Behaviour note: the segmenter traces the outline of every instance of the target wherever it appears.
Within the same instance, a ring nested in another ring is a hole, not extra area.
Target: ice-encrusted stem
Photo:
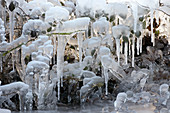
[[[108,95],[108,78],[109,80],[108,75],[108,70],[105,66],[104,68],[104,72],[105,80],[105,87],[106,93],[105,91],[106,95]]]
[[[58,100],[60,100],[60,83],[62,88],[63,86],[63,75],[64,61],[64,53],[66,44],[68,39],[67,38],[71,36],[59,35],[57,36],[58,40],[57,55],[57,73],[58,87]]]
[[[128,62],[127,58],[128,54],[128,44],[129,43],[125,42],[125,46],[124,50],[125,56],[125,63],[127,66]]]
[[[151,21],[151,41],[153,44],[154,47],[155,45],[155,38],[153,32],[153,16],[154,10],[152,9],[150,9],[150,13]]]
[[[134,67],[134,61],[135,49],[135,37],[133,37],[132,40],[132,67]]]
[[[9,15],[10,13],[10,44],[13,40],[14,30],[14,16],[15,12],[13,10],[12,12],[10,11]],[[14,57],[14,53],[12,51],[12,59],[13,71],[15,70],[14,67],[15,67],[14,63],[15,61]]]
[[[83,40],[83,32],[79,32],[77,35],[78,40],[79,52],[79,58],[80,68],[82,68],[82,58],[83,52],[82,54],[83,44],[82,46]]]
[[[116,38],[116,52],[118,59],[118,65],[120,65],[120,39]]]
[[[140,47],[140,40],[141,39],[137,38],[137,46],[136,44],[137,50],[137,55],[139,55]]]

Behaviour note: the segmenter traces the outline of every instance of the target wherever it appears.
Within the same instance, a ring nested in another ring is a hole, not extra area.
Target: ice
[[[118,111],[122,108],[123,104],[125,103],[127,98],[127,94],[123,92],[118,94],[115,102],[114,103],[115,110]]]
[[[167,103],[168,98],[169,100],[170,94],[169,89],[169,85],[167,84],[163,84],[161,85],[159,91],[160,89],[160,96],[164,98],[164,102],[162,104],[166,105]]]
[[[19,99],[20,106],[20,110],[24,110],[24,100],[25,96],[28,91],[29,86],[26,84],[22,82],[15,82],[5,85],[0,86],[0,90],[2,91],[2,96],[9,95],[13,94],[13,95],[18,93],[19,95],[20,101]]]
[[[60,1],[58,0],[48,0],[49,3],[50,1],[53,5],[58,6],[56,5],[61,5]]]
[[[145,77],[141,79],[140,81],[140,85],[142,92],[145,85],[148,78],[149,77]]]
[[[7,109],[0,109],[0,113],[11,113],[11,111]]]
[[[23,29],[23,31],[22,31],[24,35],[31,35],[31,31],[39,32],[44,31],[46,31],[49,27],[49,25],[41,20],[37,19],[32,20],[31,18],[29,21],[28,19],[28,22],[24,24]]]
[[[78,40],[79,52],[79,58],[80,68],[82,68],[82,59],[83,53],[82,52],[83,46],[82,42],[83,44],[83,32],[79,32],[77,35]]]
[[[45,17],[45,21],[48,22],[54,22],[54,21],[58,22],[64,20],[68,20],[69,18],[69,11],[64,8],[59,6],[54,6],[56,7],[51,7],[47,12],[46,10]]]
[[[137,55],[139,55],[140,49],[140,40],[141,39],[137,38],[137,46],[136,44],[137,48],[136,46],[137,50]]]
[[[6,40],[5,35],[5,31],[4,22],[0,17],[0,42],[2,42]]]
[[[120,39],[116,39],[116,52],[118,59],[118,65],[120,65]]]
[[[87,66],[91,66],[93,62],[93,60],[92,56],[87,56],[83,59],[83,63],[84,67]]]
[[[128,62],[128,44],[129,43],[125,42],[125,50],[124,48],[125,55],[125,63],[127,66]]]
[[[135,54],[135,37],[133,37],[132,40],[132,67],[134,67],[135,63],[134,59],[136,58],[134,58]]]
[[[93,37],[89,39],[88,40],[88,48],[92,49],[96,48],[100,46],[101,40],[99,37]]]
[[[71,33],[80,31],[84,31],[88,29],[89,21],[90,23],[90,18],[88,17],[83,17],[81,18],[77,18],[73,20],[71,20],[64,22],[61,24],[60,24],[58,28],[57,27],[55,32],[58,33]]]
[[[155,38],[153,32],[153,15],[155,10],[158,9],[159,5],[159,0],[149,0],[151,1],[146,0],[140,1],[142,0],[136,0],[138,4],[144,7],[146,7],[150,9],[151,25],[151,41],[153,44],[154,47],[155,45]]]
[[[103,10],[106,4],[106,1],[104,0],[77,0],[76,9],[76,15],[80,16],[78,17],[85,15],[87,9],[88,10],[90,11],[88,12],[91,17],[95,18],[95,15],[96,11],[100,11]]]
[[[38,55],[35,60],[38,61],[44,62],[45,63],[49,65],[50,59],[44,56],[40,55]]]
[[[117,16],[115,17],[120,17],[124,19],[126,18],[128,13],[128,9],[127,5],[126,5],[122,3],[118,3],[118,1],[117,1],[113,3],[106,4],[105,9],[104,8],[105,13],[109,14],[109,18],[113,15]]]
[[[166,108],[162,108],[160,111],[160,113],[169,113],[168,109]]]
[[[119,66],[117,62],[116,63],[114,59],[113,59],[108,55],[103,55],[101,58],[101,62],[103,67],[110,70],[110,71],[115,77],[121,81],[123,77],[124,78],[125,77],[125,73]]]
[[[58,100],[60,100],[60,82],[61,84],[61,88],[63,84],[63,82],[62,84],[63,80],[63,76],[64,62],[64,53],[66,44],[68,41],[70,37],[71,39],[71,36],[58,35],[57,37],[58,39],[57,56],[57,72],[58,86]],[[61,78],[61,82],[60,80]]]
[[[116,41],[116,52],[118,59],[118,63],[120,66],[120,39],[122,35],[129,37],[130,31],[129,27],[123,25],[120,25],[112,27],[112,33]]]
[[[96,76],[96,74],[94,72],[85,70],[82,70],[81,74],[80,75],[81,77],[86,78],[91,78]]]
[[[101,44],[104,46],[110,45],[109,46],[112,51],[113,49],[113,43],[112,36],[109,34],[107,34],[102,40]]]
[[[106,17],[101,17],[100,19],[93,23],[93,27],[92,25],[93,28],[92,28],[95,34],[95,36],[99,37],[97,36],[100,35],[106,34],[105,35],[109,33],[109,23],[106,19]]]

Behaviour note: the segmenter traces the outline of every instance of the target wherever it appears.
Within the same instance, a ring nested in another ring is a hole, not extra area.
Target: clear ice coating
[[[114,103],[115,110],[118,111],[122,108],[123,104],[126,102],[127,98],[127,94],[123,92],[118,94],[116,99]]]
[[[0,0],[0,28],[0,73],[5,73],[3,72],[13,64],[13,70],[16,69],[22,82],[14,82],[6,85],[1,85],[1,81],[4,84],[3,80],[0,81],[0,108],[2,105],[12,106],[17,109],[13,102],[10,99],[17,94],[19,95],[19,110],[31,110],[35,107],[38,109],[54,109],[57,105],[57,100],[62,100],[62,92],[60,88],[64,87],[64,78],[75,78],[69,83],[83,82],[82,86],[77,90],[81,91],[75,94],[80,96],[80,102],[91,101],[91,97],[95,98],[101,96],[103,85],[105,85],[104,89],[105,95],[110,96],[109,89],[110,88],[109,84],[110,80],[120,81],[125,87],[125,88],[121,87],[126,93],[120,93],[119,88],[117,97],[114,103],[115,110],[121,112],[125,102],[129,101],[135,103],[142,104],[156,102],[161,108],[157,110],[161,113],[165,113],[168,112],[170,95],[169,90],[169,84],[165,83],[157,87],[157,91],[151,86],[156,83],[152,83],[151,79],[155,80],[152,76],[162,75],[161,79],[166,77],[170,73],[164,70],[160,73],[162,69],[158,67],[159,69],[155,68],[159,62],[164,67],[164,62],[168,61],[164,56],[168,53],[165,48],[160,48],[170,43],[170,39],[167,43],[163,38],[161,43],[164,43],[164,45],[159,44],[157,45],[155,40],[160,40],[157,38],[170,36],[170,17],[169,19],[170,11],[170,2],[167,0],[122,0],[118,1],[114,0],[34,0],[27,2],[24,0],[6,0],[4,5],[4,0]],[[145,39],[149,32],[153,46],[160,46],[159,50],[155,50],[151,47],[146,48],[148,55],[142,54],[142,49],[145,50],[145,46],[143,44],[147,43]],[[11,54],[12,52],[12,57],[7,64],[9,67],[4,67]],[[143,59],[141,65],[138,60],[142,55]],[[68,97],[68,102],[71,102],[72,98],[69,94]],[[16,73],[13,71],[7,74],[13,77],[12,73]],[[134,86],[131,90],[126,88],[126,87]],[[138,57],[135,60],[135,50]],[[17,7],[11,7],[12,3]],[[93,92],[94,90],[97,86],[97,91]],[[157,58],[155,63],[153,60]],[[69,84],[69,88],[73,87]],[[133,68],[131,68],[130,63],[131,63]],[[124,84],[123,83],[128,81],[128,83]],[[111,87],[115,89],[118,87]],[[92,92],[90,96],[88,94]],[[149,70],[144,68],[149,68]]]

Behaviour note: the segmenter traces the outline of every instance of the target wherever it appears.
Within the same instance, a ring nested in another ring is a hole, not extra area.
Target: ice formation
[[[20,103],[19,107],[20,105],[20,110],[24,110],[25,103],[24,105],[25,101],[23,100],[25,99],[25,95],[27,94],[29,86],[26,84],[22,82],[13,82],[13,83],[5,85],[0,86],[0,91],[2,91],[2,92],[1,96],[4,97],[2,96],[8,95],[10,100],[10,96],[11,98],[13,94],[14,95],[17,93],[19,96]],[[4,100],[6,99],[2,100],[1,104],[5,101],[7,100]]]
[[[114,106],[116,111],[120,110],[125,102],[126,102],[127,96],[127,94],[122,92],[123,93],[120,93],[118,94],[115,102],[114,101]]]
[[[161,36],[166,37],[170,36],[169,30],[170,26],[169,9],[170,4],[168,0],[148,0],[122,0],[118,1],[114,0],[71,0],[67,1],[63,0],[34,0],[27,2],[24,0],[6,0],[6,4],[0,4],[1,11],[0,12],[0,72],[3,72],[5,68],[3,63],[6,62],[8,57],[12,56],[8,64],[8,68],[13,62],[13,67],[18,72],[19,76],[23,82],[16,82],[6,85],[0,86],[0,97],[3,101],[0,104],[7,101],[9,105],[16,107],[10,99],[17,94],[19,95],[20,110],[26,109],[31,110],[35,107],[38,109],[55,109],[57,102],[57,100],[62,101],[62,89],[65,88],[64,84],[66,83],[65,79],[74,78],[70,83],[79,82],[77,83],[83,82],[82,86],[78,89],[80,92],[80,101],[85,103],[86,99],[90,99],[89,93],[93,93],[97,90],[101,93],[105,83],[105,94],[110,96],[109,87],[109,81],[112,78],[116,81],[123,83],[128,81],[127,86],[135,84],[134,91],[129,90],[125,93],[118,93],[117,97],[114,103],[115,110],[118,111],[124,108],[124,104],[127,100],[131,102],[142,104],[151,102],[153,101],[151,97],[152,93],[144,90],[149,87],[148,83],[152,76],[159,72],[159,70],[153,71],[155,64],[156,65],[153,59],[162,59],[155,61],[162,65],[162,62],[168,60],[163,58],[166,53],[162,51],[164,49],[155,50],[151,47],[146,47],[146,51],[150,56],[140,64],[135,57],[135,50],[137,56],[141,56],[142,50],[144,50],[143,45],[146,41],[143,42],[143,38],[151,31],[151,39],[153,46],[157,46],[156,44],[155,38]],[[158,92],[154,99],[161,105],[168,106],[169,100],[169,84],[161,84]],[[148,64],[142,69],[137,68],[142,67],[144,63]],[[163,112],[168,111],[163,108],[158,111]],[[162,41],[165,45],[167,45],[166,41]],[[7,20],[9,12],[9,23]],[[134,93],[140,90],[140,93]],[[130,62],[133,68],[131,69]],[[161,74],[168,73],[169,72],[165,72]]]

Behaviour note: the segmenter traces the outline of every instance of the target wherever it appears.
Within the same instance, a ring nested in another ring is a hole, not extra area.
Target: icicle
[[[3,72],[3,66],[2,68],[3,64],[3,58],[1,58],[0,63],[0,72]]]
[[[154,10],[152,8],[150,11],[151,15],[150,13],[151,21],[151,41],[153,44],[154,47],[155,45],[155,38],[153,32],[153,14]]]
[[[137,46],[136,44],[137,48],[137,55],[139,55],[139,51],[140,47],[139,49],[140,42],[140,39],[138,37],[137,39]]]
[[[53,59],[53,64],[55,64],[56,58],[55,60],[56,50],[56,45],[57,47],[56,43],[56,39],[57,38],[53,37],[53,41],[54,45],[53,44],[54,48]]]
[[[129,37],[129,57],[131,54],[131,39]]]
[[[14,11],[12,12],[10,12],[10,44],[13,40],[14,28]]]
[[[62,36],[58,35],[57,38],[58,36],[58,40],[57,55],[57,73],[58,87],[58,100],[60,100],[60,83],[61,83],[61,87],[63,87],[63,75],[64,61],[64,54],[65,48],[67,41],[70,36]],[[61,81],[60,80],[61,78]]]
[[[125,46],[124,50],[125,56],[125,63],[127,66],[128,63],[128,59],[127,61],[128,52],[127,54],[128,50],[128,44],[129,43],[125,42]]]
[[[120,52],[122,55],[123,51],[123,39],[121,37],[120,42]]]
[[[13,40],[14,28],[14,11],[10,12],[10,44]],[[15,59],[14,58],[14,53],[12,51],[12,59],[13,71],[15,70],[14,68],[15,64],[14,66]]]
[[[140,36],[140,53],[142,53],[142,36]]]
[[[108,70],[105,66],[104,68],[104,72],[105,80],[105,85],[106,95],[108,95]]]
[[[135,37],[133,37],[132,40],[132,67],[134,67],[134,61],[135,49]]]
[[[80,69],[82,68],[82,50],[83,46],[82,48],[83,38],[83,33],[81,32],[80,31],[77,35],[78,39],[79,53],[79,57]]]
[[[138,13],[138,5],[136,3],[132,3],[132,7],[134,20],[134,32],[136,32],[137,27]]]
[[[85,32],[85,39],[88,39],[88,28]]]
[[[118,65],[120,65],[120,39],[116,39],[116,51],[118,59]]]
[[[93,26],[92,28],[93,24],[94,23],[90,22],[91,24],[91,39],[93,36]]]

